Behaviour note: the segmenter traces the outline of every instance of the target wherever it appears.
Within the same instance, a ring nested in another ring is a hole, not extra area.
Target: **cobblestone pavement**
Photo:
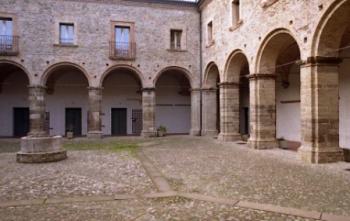
[[[320,212],[315,215],[300,215],[312,210],[346,215],[350,215],[350,172],[346,171],[350,166],[346,163],[313,166],[304,164],[297,160],[295,153],[281,150],[256,151],[243,146],[231,143],[221,143],[211,139],[182,136],[176,136],[158,139],[108,138],[104,141],[122,140],[127,143],[129,139],[143,147],[142,152],[145,157],[141,162],[129,151],[112,152],[104,150],[69,151],[68,159],[60,162],[45,164],[19,164],[15,162],[15,153],[0,153],[0,220],[89,220],[146,221],[201,220],[205,221],[220,220],[264,220],[268,221],[281,220],[315,220],[300,217],[324,217]],[[151,175],[153,182],[169,182],[169,189],[181,192],[166,198],[142,198],[141,194],[158,193],[156,185],[151,182]],[[18,140],[0,140],[0,149],[5,146],[2,152],[14,151],[18,150]],[[288,208],[269,210],[266,204],[279,205],[285,207],[299,208],[305,211],[290,213],[297,216],[287,215]],[[184,197],[188,193],[201,193],[196,197]],[[211,200],[209,196],[214,196],[221,200]],[[246,201],[261,203],[255,206]],[[223,201],[230,198],[230,204]],[[76,141],[85,142],[83,138]],[[117,195],[126,197],[118,198]]]
[[[136,194],[154,192],[155,188],[139,161],[134,157],[129,156],[127,152],[114,153],[102,151],[70,151],[68,154],[68,159],[60,162],[44,164],[19,164],[15,162],[15,153],[6,153],[0,154],[0,200],[15,200],[39,198],[54,198],[78,196],[104,195],[123,194]]]
[[[342,215],[350,215],[350,170],[350,164],[343,162],[325,165],[312,165],[304,164],[297,159],[297,153],[278,149],[272,150],[253,150],[244,145],[240,145],[232,143],[221,143],[212,139],[181,137],[168,137],[161,140],[156,140],[144,148],[144,152],[161,171],[170,183],[173,189],[177,191],[199,193],[211,196],[223,197],[295,208],[306,210],[322,211]]]
[[[178,220],[193,221],[213,221],[217,220],[224,221],[243,221],[254,220],[277,221],[310,221],[313,219],[306,219],[299,217],[250,209],[246,209],[228,205],[224,205],[199,201],[195,201],[177,197],[172,198],[132,200],[122,201],[100,202],[92,202],[68,204],[37,205],[35,206],[15,207],[0,209],[0,215],[4,221],[21,220],[26,221],[30,220],[37,221],[52,220],[50,221],[73,220],[96,220],[131,221],[135,220],[140,221],[174,221]]]

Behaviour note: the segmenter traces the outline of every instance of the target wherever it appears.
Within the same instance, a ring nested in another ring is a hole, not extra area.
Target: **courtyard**
[[[19,139],[0,139],[0,220],[155,220],[335,220],[350,220],[350,164],[343,162],[321,165],[309,165],[298,160],[297,152],[279,149],[263,150],[251,150],[244,142],[222,142],[211,138],[183,136],[168,136],[163,138],[119,137],[108,137],[101,140],[93,140],[85,138],[79,138],[64,141],[64,146],[68,151],[68,159],[59,162],[44,164],[18,164],[15,160],[19,145]]]

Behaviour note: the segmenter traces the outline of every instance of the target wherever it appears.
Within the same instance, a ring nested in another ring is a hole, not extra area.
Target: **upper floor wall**
[[[240,50],[245,54],[248,60],[250,73],[255,73],[259,70],[258,65],[258,55],[261,47],[270,34],[279,29],[287,30],[296,41],[300,49],[300,57],[303,61],[308,57],[313,55],[313,41],[317,28],[320,23],[322,17],[326,13],[328,8],[335,2],[341,2],[341,0],[308,0],[306,1],[296,0],[203,0],[200,7],[202,14],[202,30],[203,40],[202,44],[203,56],[203,70],[211,63],[217,64],[222,79],[231,54],[235,51]],[[239,12],[235,11],[235,3],[239,2]],[[210,40],[210,32],[212,32],[212,40]],[[234,17],[238,14],[239,19]]]
[[[200,49],[199,37],[200,29],[199,12],[195,6],[152,3],[140,1],[114,0],[91,0],[87,1],[75,0],[1,0],[0,9],[0,18],[11,18],[13,22],[13,34],[19,37],[19,53],[14,56],[1,55],[0,60],[9,60],[21,64],[30,75],[32,84],[39,84],[45,72],[53,65],[61,62],[72,63],[84,69],[89,78],[90,86],[99,86],[102,75],[113,66],[118,65],[131,66],[142,74],[143,87],[154,87],[154,80],[161,70],[171,66],[176,66],[188,71],[194,86],[199,85],[200,71]],[[132,50],[134,54],[130,58],[111,56],[111,52],[116,53],[115,39],[117,34],[115,30],[115,26],[130,27],[130,42],[133,46]],[[66,36],[74,36],[71,44],[62,44],[62,30]],[[74,31],[72,35],[70,27],[60,28],[60,24],[74,25]],[[176,37],[171,36],[172,30],[182,32]],[[182,45],[174,50],[172,42]]]

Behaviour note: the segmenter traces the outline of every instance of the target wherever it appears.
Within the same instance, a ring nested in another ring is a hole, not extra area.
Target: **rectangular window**
[[[208,37],[207,35],[208,40],[208,44],[211,44],[213,41],[213,22],[209,22],[207,27],[207,31]]]
[[[13,34],[13,23],[12,18],[1,18],[0,16],[0,35],[3,36],[12,36]]]
[[[240,21],[240,1],[238,0],[233,0],[232,3],[232,20],[233,26],[237,25]]]
[[[170,44],[171,49],[181,49],[181,42],[182,34],[182,30],[171,30],[171,46]]]
[[[117,54],[120,56],[126,56],[129,54],[130,42],[130,27],[126,26],[115,26],[115,49],[117,50]]]
[[[12,18],[1,18],[0,16],[0,52],[9,52],[13,50],[14,43],[13,28],[13,22]]]
[[[60,23],[59,28],[60,33],[59,34],[60,39],[59,40],[60,44],[74,44],[74,24],[66,23]]]

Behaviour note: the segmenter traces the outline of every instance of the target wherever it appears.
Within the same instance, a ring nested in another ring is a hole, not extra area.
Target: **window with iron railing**
[[[128,26],[115,26],[114,33],[114,39],[115,40],[110,43],[110,57],[113,59],[133,59],[135,58],[136,46],[135,42],[132,42],[131,33],[131,28]]]
[[[13,22],[12,18],[0,18],[0,55],[17,55],[19,51],[18,50],[18,41],[19,37],[13,35]]]
[[[74,24],[68,23],[60,23],[59,28],[59,43],[63,45],[73,45],[74,43]]]

